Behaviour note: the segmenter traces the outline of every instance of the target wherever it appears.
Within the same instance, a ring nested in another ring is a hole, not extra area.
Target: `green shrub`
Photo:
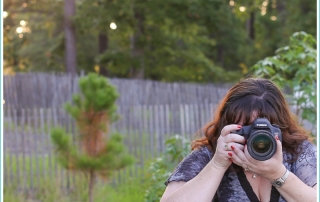
[[[177,164],[185,157],[189,154],[190,150],[190,142],[180,135],[176,135],[166,140],[166,149],[163,155],[151,162],[148,172],[150,176],[149,181],[146,182],[150,185],[145,194],[145,202],[154,202],[159,201],[165,189],[164,183],[170,175]]]
[[[316,59],[317,55],[316,44],[316,40],[310,35],[304,32],[296,32],[290,38],[290,45],[278,49],[275,56],[268,57],[256,63],[251,69],[254,76],[262,78],[267,78],[273,81],[281,88],[287,91],[286,95],[292,106],[295,114],[302,118],[300,120],[301,125],[305,120],[309,121],[312,125],[316,126],[316,111],[317,107],[316,98],[316,84],[317,80],[316,69]]]

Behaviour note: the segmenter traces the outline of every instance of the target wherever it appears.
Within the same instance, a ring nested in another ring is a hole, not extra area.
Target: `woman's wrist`
[[[229,166],[227,165],[222,164],[217,161],[217,160],[213,158],[209,163],[211,167],[217,170],[224,172],[227,170],[230,165]]]
[[[277,171],[273,172],[272,173],[272,174],[266,177],[270,182],[272,182],[276,179],[280,178],[286,173],[287,169],[283,164]]]

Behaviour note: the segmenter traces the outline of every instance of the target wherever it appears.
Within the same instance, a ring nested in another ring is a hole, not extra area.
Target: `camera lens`
[[[255,152],[260,153],[265,153],[270,149],[272,142],[271,142],[269,137],[265,135],[259,135],[255,137],[252,141],[252,146],[255,151]]]
[[[277,144],[275,139],[273,135],[269,132],[265,130],[259,130],[251,134],[247,141],[248,149],[249,154],[255,159],[260,161],[264,161],[270,159],[275,153],[277,148]]]

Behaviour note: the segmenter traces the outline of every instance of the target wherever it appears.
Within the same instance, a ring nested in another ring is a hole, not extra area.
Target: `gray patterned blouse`
[[[287,152],[283,151],[283,163],[287,169],[293,173],[306,184],[311,187],[317,184],[317,150],[315,146],[308,141],[304,141],[301,145],[302,151],[294,163],[289,163],[285,161],[293,158],[293,156]],[[171,175],[164,184],[167,185],[172,181],[183,181],[187,182],[196,176],[208,163],[211,159],[213,155],[211,151],[205,147],[202,147],[198,149],[193,151],[185,158],[180,162]],[[242,187],[238,178],[237,173],[233,172],[226,172],[222,179],[217,191],[215,197],[212,201],[227,202],[250,201],[246,193]],[[282,202],[287,201],[282,197],[280,195],[279,201]]]

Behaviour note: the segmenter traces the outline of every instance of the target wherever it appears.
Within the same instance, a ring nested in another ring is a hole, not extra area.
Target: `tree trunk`
[[[277,1],[276,4],[278,13],[279,19],[276,20],[279,20],[281,22],[282,26],[285,26],[286,20],[286,14],[287,16],[286,12],[287,14],[286,9],[286,1],[282,0],[284,1]],[[284,36],[287,37],[289,36]],[[301,10],[301,7],[300,8]]]
[[[250,13],[250,17],[247,22],[247,31],[249,39],[254,40],[255,38],[255,33],[254,24],[255,18],[254,13],[252,10]]]
[[[142,47],[143,46],[141,43],[137,43],[137,41],[143,37],[144,31],[144,17],[142,12],[137,10],[138,9],[134,9],[134,16],[137,22],[135,29],[135,33],[131,36],[130,40],[131,46],[131,53],[132,63],[130,69],[129,76],[130,78],[134,78],[143,79],[145,75],[145,66],[144,55],[144,51]]]
[[[219,64],[221,66],[225,65],[224,64],[224,48],[223,44],[219,44],[218,46],[217,44],[217,64]]]
[[[101,33],[100,31],[99,36],[99,54],[103,54],[108,48],[108,37],[106,33]],[[110,76],[109,75],[109,73],[107,69],[106,65],[102,64],[100,64],[100,74],[106,77]]]
[[[89,188],[88,192],[89,198],[89,202],[93,202],[93,190],[95,182],[95,173],[92,169],[89,174],[89,184],[88,188]]]
[[[75,0],[65,0],[64,9],[64,18],[65,38],[65,60],[66,72],[75,75],[76,73],[76,39],[75,28],[72,21],[72,18],[75,14]]]

